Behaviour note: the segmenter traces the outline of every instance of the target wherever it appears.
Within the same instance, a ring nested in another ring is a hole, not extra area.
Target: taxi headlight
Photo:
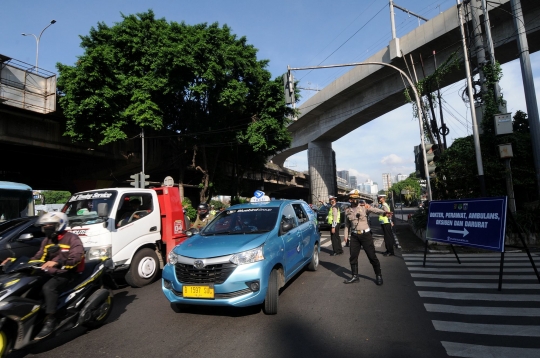
[[[174,265],[178,262],[178,255],[171,251],[168,256],[168,262],[169,264]]]
[[[240,265],[252,263],[264,260],[263,249],[263,245],[262,245],[254,249],[242,252],[235,254],[230,258],[230,262],[231,262],[237,265]]]
[[[106,245],[108,246],[104,246],[90,247],[88,251],[86,257],[87,255],[88,260],[97,259],[99,259],[103,257],[111,257],[112,255],[112,246],[110,245]]]

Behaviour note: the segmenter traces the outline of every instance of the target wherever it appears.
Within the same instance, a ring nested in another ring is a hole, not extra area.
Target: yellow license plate
[[[183,288],[183,297],[186,298],[201,298],[214,299],[214,288],[209,286],[188,286],[184,285]]]

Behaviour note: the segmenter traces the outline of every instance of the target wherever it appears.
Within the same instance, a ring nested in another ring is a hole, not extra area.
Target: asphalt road
[[[356,357],[360,356],[383,357],[425,357],[444,356],[444,350],[430,321],[412,280],[401,257],[380,257],[385,282],[383,286],[375,286],[373,270],[364,253],[361,253],[359,269],[362,278],[360,284],[346,285],[342,281],[350,275],[347,254],[330,258],[328,248],[323,246],[318,272],[303,271],[283,289],[279,298],[279,313],[274,316],[266,316],[259,307],[239,309],[192,307],[178,313],[173,311],[162,293],[159,281],[140,289],[126,288],[115,291],[115,305],[107,324],[93,332],[78,328],[14,354],[11,357],[145,357],[149,356],[172,357],[308,357]],[[328,237],[328,232],[324,232],[322,237]]]

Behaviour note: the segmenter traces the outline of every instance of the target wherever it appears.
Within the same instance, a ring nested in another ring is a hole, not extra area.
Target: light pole
[[[53,19],[41,32],[38,37],[34,34],[31,34],[23,33],[20,35],[26,36],[33,35],[36,40],[36,58],[35,71],[37,74],[38,70],[38,63],[39,49],[39,45],[40,39],[44,31],[50,26],[55,23],[56,23],[56,20]]]
[[[403,71],[397,67],[388,63],[378,62],[368,61],[370,62],[365,62],[333,65],[319,66],[292,68],[288,67],[288,71],[301,70],[306,70],[327,68],[346,67],[352,67],[364,65],[377,65],[384,66],[392,68],[397,71],[406,79],[414,94],[417,107],[420,131],[421,147],[424,154],[426,152],[425,148],[424,131],[422,113],[422,108],[420,100],[420,96],[414,84],[408,75]],[[431,184],[430,186],[429,174],[426,178],[428,199],[430,202],[432,199]],[[425,172],[429,173],[427,161],[425,154],[423,157]]]

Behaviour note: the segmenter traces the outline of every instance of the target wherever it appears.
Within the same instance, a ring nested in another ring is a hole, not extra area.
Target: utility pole
[[[477,167],[481,194],[484,198],[487,195],[486,192],[483,167],[477,120],[474,105],[474,99],[473,94],[468,52],[464,30],[463,20],[461,12],[461,5],[460,0],[457,0],[457,10],[461,33],[464,56],[464,63],[466,72],[468,92],[470,100],[470,106],[472,123],[473,135],[476,157]]]
[[[527,110],[529,121],[531,138],[537,185],[537,198],[540,199],[540,121],[531,66],[528,44],[525,29],[521,4],[521,0],[510,0],[515,25],[517,32],[517,42],[520,55],[520,61],[524,88]]]

